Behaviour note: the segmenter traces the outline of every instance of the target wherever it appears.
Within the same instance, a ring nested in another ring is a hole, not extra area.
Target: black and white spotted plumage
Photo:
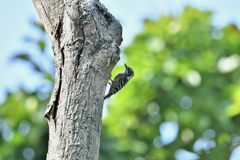
[[[121,73],[118,74],[114,79],[111,84],[111,85],[110,89],[108,93],[104,98],[105,99],[110,97],[116,93],[125,86],[128,82],[134,75],[134,71],[129,67],[125,64],[124,63],[125,67],[125,72]]]

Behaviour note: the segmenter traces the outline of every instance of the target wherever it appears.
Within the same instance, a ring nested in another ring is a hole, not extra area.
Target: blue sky
[[[26,83],[27,85],[31,80],[31,75],[24,64],[13,64],[13,62],[9,61],[10,57],[16,52],[26,50],[27,43],[22,39],[27,35],[36,34],[35,31],[30,24],[30,19],[36,19],[37,15],[35,11],[32,3],[28,0],[23,0],[19,1],[13,0],[7,0],[2,2],[0,6],[0,18],[1,22],[0,29],[0,72],[1,76],[0,81],[0,102],[4,101],[5,94],[5,90],[7,89],[12,91],[17,89],[19,85]]]
[[[0,9],[0,18],[1,22],[0,29],[0,72],[1,76],[0,81],[0,103],[3,102],[5,96],[6,90],[15,91],[19,86],[23,86],[30,91],[40,84],[38,75],[32,73],[26,64],[19,62],[14,62],[9,60],[12,55],[20,51],[26,51],[34,53],[35,48],[24,41],[24,36],[29,36],[38,37],[39,33],[35,30],[31,24],[32,20],[38,19],[36,12],[31,0],[23,0],[19,1],[13,0],[6,0],[1,2]],[[123,36],[124,40],[122,46],[126,46],[131,43],[132,40],[137,33],[141,32],[143,25],[143,21],[145,18],[156,19],[163,15],[176,14],[180,14],[183,10],[185,6],[193,6],[203,10],[212,10],[214,14],[212,21],[216,27],[222,27],[230,23],[233,23],[240,27],[240,9],[239,11],[240,1],[234,0],[158,0],[102,0],[102,2],[109,10],[121,23],[123,27]],[[49,44],[49,52],[51,48]]]

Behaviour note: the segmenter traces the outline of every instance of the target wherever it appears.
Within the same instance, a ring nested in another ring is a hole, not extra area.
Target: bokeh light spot
[[[160,108],[158,104],[154,102],[152,102],[148,104],[147,108],[147,112],[150,114],[152,114],[156,112],[159,112]]]
[[[174,34],[175,34],[180,31],[181,27],[179,23],[177,21],[174,21],[170,22],[168,27],[169,33]]]
[[[240,57],[238,55],[234,54],[235,55],[232,55],[228,57],[224,57],[220,58],[220,59],[217,64],[217,69],[218,67],[219,72],[223,73],[227,73],[232,71],[238,67],[240,62]]]
[[[27,135],[29,133],[30,129],[30,123],[27,121],[23,121],[19,124],[18,129],[18,131],[24,135]]]
[[[8,142],[9,142],[13,139],[14,135],[13,131],[9,128],[4,128],[2,132],[2,136],[5,141]]]
[[[153,141],[153,145],[157,148],[163,147],[162,146],[161,140],[160,136],[156,136],[158,137],[155,137]]]
[[[184,109],[190,109],[192,106],[193,102],[191,98],[187,96],[185,96],[181,98],[180,101],[180,106]]]
[[[199,159],[199,156],[198,155],[183,149],[178,149],[175,154],[176,159],[179,160],[195,160]]]
[[[28,147],[26,148],[24,148],[23,153],[24,158],[28,160],[32,160],[34,158],[35,154],[34,150]]]
[[[203,138],[210,139],[215,137],[215,131],[211,129],[206,129],[208,130],[205,130],[203,134]]]
[[[26,108],[30,111],[35,111],[37,107],[38,103],[37,99],[35,97],[31,96],[27,98],[26,101]]]
[[[191,70],[191,71],[188,72],[186,78],[188,82],[190,85],[195,87],[200,85],[201,81],[201,75],[196,71]]]
[[[175,122],[164,122],[160,125],[159,129],[161,137],[161,141],[163,145],[166,145],[171,143],[176,139],[178,132],[179,127],[177,123]]]
[[[188,129],[185,129],[182,131],[181,138],[183,141],[183,142],[187,143],[194,138],[194,134],[192,130]]]

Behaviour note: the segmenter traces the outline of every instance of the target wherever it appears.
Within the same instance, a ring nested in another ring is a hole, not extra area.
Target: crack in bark
[[[62,63],[61,66],[63,67],[65,62],[65,58],[63,50],[63,48],[60,50],[61,54]]]
[[[59,102],[58,103],[60,96],[62,80],[62,68],[64,64],[64,57],[63,48],[60,47],[62,31],[62,20],[60,20],[56,29],[55,35],[54,36],[57,41],[58,45],[58,51],[60,51],[60,58],[61,60],[59,65],[57,65],[58,70],[56,74],[56,80],[53,92],[51,96],[51,100],[50,101],[47,109],[46,109],[44,117],[48,119],[49,120],[52,109],[53,109],[53,113],[52,118],[54,119],[55,125],[56,127],[56,119],[58,106]],[[57,60],[56,56],[59,54],[54,54],[55,56],[55,57]],[[56,64],[58,63],[56,60]]]
[[[59,87],[57,92],[55,101],[54,102],[53,113],[53,117],[52,115],[55,125],[56,128],[56,123],[57,119],[56,121],[58,107],[59,103],[61,90],[62,82],[62,68],[64,65],[65,58],[64,55],[63,48],[61,48],[61,43],[62,29],[63,25],[62,27],[62,20],[60,19],[58,27],[56,31],[56,36],[55,34],[58,44],[58,49],[61,54],[60,55],[60,60],[61,58],[59,69]]]
[[[61,78],[60,71],[60,67],[56,72],[56,79],[53,92],[52,93],[50,101],[46,110],[45,113],[44,117],[48,119],[49,121],[50,119],[50,115],[53,108],[55,108],[55,106],[57,102],[56,103],[58,95],[58,94],[60,91]]]
[[[62,21],[64,19],[59,19],[58,25],[56,29],[56,31],[54,36],[58,43],[58,47],[61,52],[61,43],[62,29],[63,26]]]
[[[59,70],[60,74],[60,77],[59,88],[56,95],[56,100],[54,101],[53,110],[53,118],[55,121],[56,124],[56,119],[58,107],[59,102],[60,98],[60,95],[62,83],[61,76],[62,78],[62,70],[63,69],[59,68],[60,72]]]

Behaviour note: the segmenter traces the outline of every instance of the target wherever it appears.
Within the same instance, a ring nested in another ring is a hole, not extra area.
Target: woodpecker
[[[134,75],[134,71],[124,63],[125,67],[125,71],[121,73],[118,74],[114,79],[115,80],[111,80],[110,86],[111,85],[110,89],[108,93],[104,98],[104,100],[107,98],[111,97],[112,95],[116,93],[125,86],[128,82]]]

